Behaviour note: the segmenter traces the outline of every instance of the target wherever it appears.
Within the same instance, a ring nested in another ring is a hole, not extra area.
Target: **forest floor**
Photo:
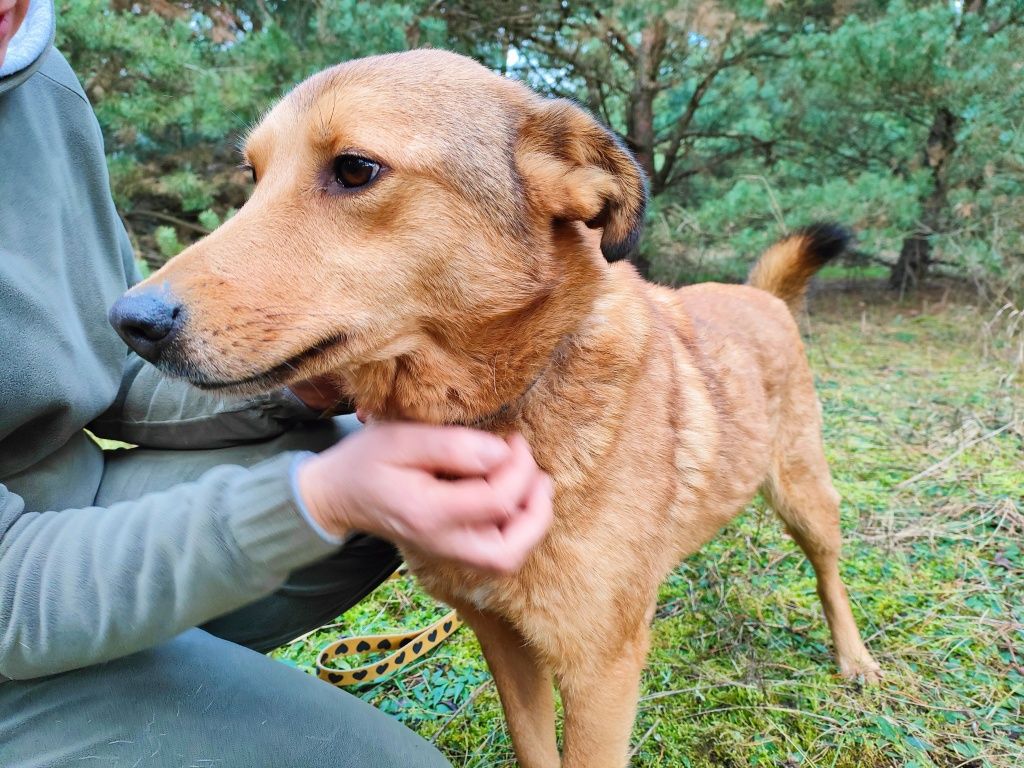
[[[835,286],[813,297],[806,338],[824,412],[826,447],[843,505],[845,547],[842,571],[865,640],[886,672],[882,684],[867,689],[837,676],[810,566],[760,500],[672,574],[661,590],[648,668],[643,677],[639,716],[633,734],[633,765],[645,768],[687,766],[821,766],[826,768],[1023,766],[1024,756],[1024,374],[1012,360],[1023,339],[1009,317],[940,289],[898,303],[881,288],[851,290]],[[472,633],[464,628],[438,650],[394,678],[354,691],[438,744],[454,765],[478,768],[515,765],[496,692]],[[342,633],[375,632],[424,624],[444,612],[405,575],[387,583],[333,626],[277,651],[274,656],[297,666],[311,666],[318,649]]]

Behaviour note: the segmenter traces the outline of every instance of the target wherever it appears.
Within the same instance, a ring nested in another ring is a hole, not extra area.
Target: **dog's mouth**
[[[233,379],[220,379],[211,377],[193,363],[184,361],[168,361],[161,366],[169,373],[185,379],[198,388],[209,391],[232,390],[244,390],[248,392],[276,390],[298,377],[303,379],[302,372],[315,359],[341,350],[349,342],[349,333],[341,332],[317,343],[264,370]]]

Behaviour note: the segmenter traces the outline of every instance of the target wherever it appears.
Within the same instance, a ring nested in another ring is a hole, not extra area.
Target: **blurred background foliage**
[[[652,198],[646,235],[633,260],[651,277],[673,283],[742,277],[756,252],[788,229],[819,218],[838,219],[859,233],[852,265],[904,293],[939,272],[970,281],[988,298],[1020,302],[1024,282],[1024,0],[963,0],[940,2],[861,0],[596,1],[413,0],[409,2],[336,0],[194,1],[58,0],[58,44],[80,77],[103,127],[115,198],[142,259],[155,266],[212,228],[245,202],[250,180],[238,167],[237,143],[262,112],[297,82],[321,68],[358,56],[429,46],[456,49],[547,94],[572,97],[590,108],[622,136],[649,174]]]

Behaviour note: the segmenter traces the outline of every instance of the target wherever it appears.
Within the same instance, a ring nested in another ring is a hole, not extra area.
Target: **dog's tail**
[[[784,300],[795,315],[802,308],[807,286],[812,276],[828,262],[843,252],[850,241],[850,233],[836,223],[816,223],[798,230],[768,248],[753,267],[747,281],[749,285],[766,291]]]

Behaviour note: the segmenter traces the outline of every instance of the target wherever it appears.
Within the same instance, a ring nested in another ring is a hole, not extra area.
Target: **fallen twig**
[[[989,440],[1010,429],[1016,422],[1011,421],[996,429],[963,444],[958,449],[941,460],[910,478],[899,483],[894,488],[901,489],[935,473],[946,467],[954,460],[970,448],[982,442]]]
[[[436,743],[439,738],[447,728],[480,694],[483,690],[494,682],[493,678],[485,681],[478,686],[470,695],[440,726],[430,739],[431,744]]]
[[[636,754],[660,723],[660,718],[653,723],[632,748],[629,754],[630,761]]]

